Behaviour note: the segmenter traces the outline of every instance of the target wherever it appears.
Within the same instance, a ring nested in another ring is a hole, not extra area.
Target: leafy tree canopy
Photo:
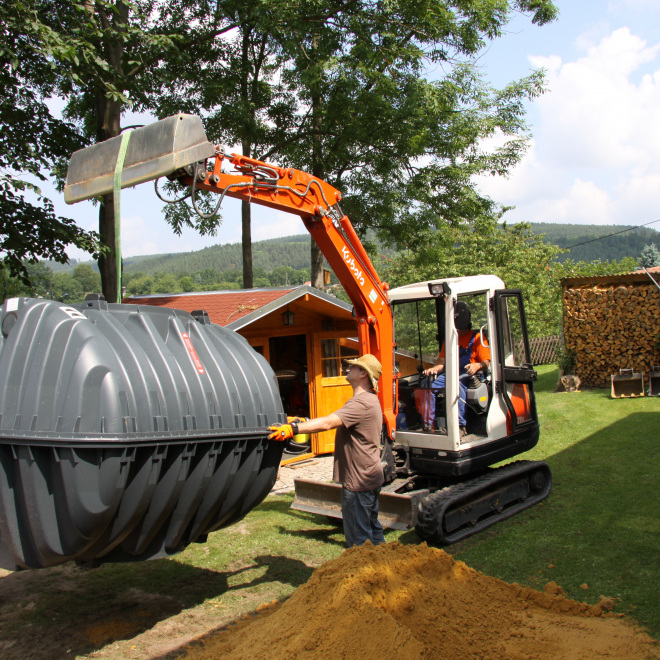
[[[55,61],[95,60],[96,56],[90,47],[74,37],[66,38],[43,22],[42,16],[51,12],[52,2],[47,9],[38,2],[4,2],[0,6],[0,22],[3,26],[0,42],[0,85],[3,91],[0,97],[0,252],[4,255],[0,263],[0,270],[7,270],[9,275],[20,275],[27,284],[29,277],[28,263],[35,264],[40,257],[64,263],[68,260],[66,249],[70,244],[98,256],[100,247],[97,234],[79,229],[71,219],[57,216],[51,201],[43,197],[38,184],[56,171],[59,158],[66,156],[81,145],[78,136],[70,125],[52,115],[47,104],[49,96],[57,92],[59,79],[55,65]]]

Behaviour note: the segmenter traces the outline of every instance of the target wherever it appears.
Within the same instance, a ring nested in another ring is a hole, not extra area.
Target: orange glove
[[[273,432],[268,436],[270,440],[281,441],[285,441],[292,438],[295,435],[294,430],[291,424],[276,424],[269,427],[269,430]]]
[[[309,420],[306,419],[298,416],[287,416],[287,423],[291,424],[292,423],[293,423],[299,424]]]

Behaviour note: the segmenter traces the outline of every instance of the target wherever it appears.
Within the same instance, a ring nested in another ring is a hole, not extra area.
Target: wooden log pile
[[[581,378],[583,386],[610,387],[612,374],[618,374],[620,369],[632,369],[636,372],[644,372],[644,382],[648,384],[648,374],[655,364],[660,364],[660,353],[653,348],[660,330],[660,291],[651,281],[618,284],[596,283],[565,287],[563,296],[565,348],[574,353],[576,364],[575,373]]]

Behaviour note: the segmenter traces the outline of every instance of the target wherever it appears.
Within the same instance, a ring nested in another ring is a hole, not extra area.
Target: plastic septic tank
[[[94,298],[74,306],[40,299],[13,298],[2,303],[0,318],[0,567],[11,570],[51,566],[72,560],[91,564],[151,559],[178,553],[191,543],[204,541],[208,533],[236,522],[264,499],[276,480],[283,444],[267,441],[267,425],[286,421],[274,372],[240,335],[208,322],[209,317],[166,308],[113,304]]]

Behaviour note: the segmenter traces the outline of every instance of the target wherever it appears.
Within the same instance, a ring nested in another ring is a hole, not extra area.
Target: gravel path
[[[280,467],[277,480],[270,494],[280,494],[289,492],[294,490],[294,478],[306,478],[324,481],[332,481],[333,465],[333,454],[324,455],[318,456],[285,466]]]

